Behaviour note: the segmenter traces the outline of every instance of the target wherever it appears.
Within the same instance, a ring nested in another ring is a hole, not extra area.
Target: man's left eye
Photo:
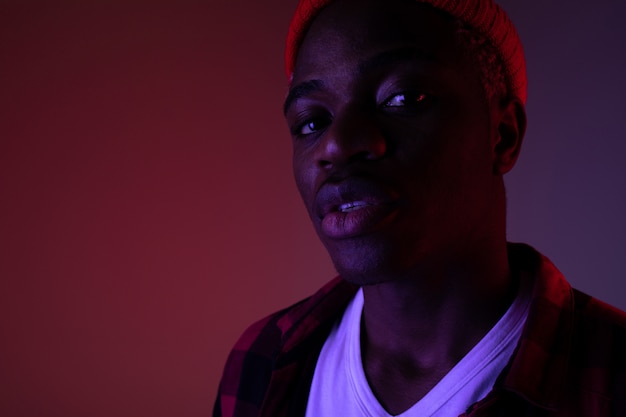
[[[424,93],[411,93],[406,92],[393,95],[383,102],[383,107],[398,107],[405,106],[403,107],[421,106],[425,105],[429,101],[430,97]]]

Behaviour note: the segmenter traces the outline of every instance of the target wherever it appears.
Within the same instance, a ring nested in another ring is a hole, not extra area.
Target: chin
[[[365,242],[355,242],[350,245],[342,245],[341,250],[327,247],[336,270],[343,279],[353,284],[361,286],[374,285],[383,283],[399,279],[404,276],[409,268],[401,250],[390,248],[383,245],[372,245]]]
[[[356,285],[362,286],[373,285],[391,282],[397,282],[427,273],[441,266],[442,258],[436,255],[442,253],[442,249],[433,244],[432,240],[420,239],[407,239],[406,235],[399,238],[395,236],[368,235],[358,238],[329,241],[323,241],[338,274],[345,280]]]

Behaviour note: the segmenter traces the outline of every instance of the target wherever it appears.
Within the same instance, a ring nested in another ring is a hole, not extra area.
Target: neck
[[[461,259],[449,259],[414,275],[409,279],[393,280],[363,288],[364,295],[363,330],[362,342],[365,361],[383,357],[400,358],[410,361],[419,367],[451,367],[467,353],[493,326],[504,313],[514,297],[515,289],[510,275],[505,242],[497,250],[483,251],[486,255],[474,253]]]
[[[390,280],[380,284],[363,287],[364,307],[361,325],[361,350],[363,366],[369,385],[383,407],[392,414],[398,414],[407,409],[433,388],[488,332],[505,312],[514,298],[515,286],[509,270],[505,240],[501,245],[483,253],[490,256],[480,256],[476,253],[460,259],[451,259],[427,270],[414,274],[410,279]]]

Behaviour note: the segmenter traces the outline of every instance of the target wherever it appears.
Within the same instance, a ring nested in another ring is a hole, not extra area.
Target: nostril
[[[365,152],[365,158],[371,160],[375,160],[383,157],[387,154],[388,150],[388,144],[386,139],[382,135],[378,135],[378,137],[371,142],[368,148]]]
[[[374,161],[384,157],[388,151],[385,139],[380,136],[373,136],[362,140],[344,141],[340,142],[336,139],[329,139],[328,142],[319,148],[317,163],[320,168],[329,168],[338,165],[348,164],[357,162]]]
[[[378,157],[377,153],[373,153],[369,151],[365,150],[364,151],[358,152],[350,156],[348,159],[349,162],[355,162],[361,160],[365,161],[366,160],[373,160],[378,158]]]

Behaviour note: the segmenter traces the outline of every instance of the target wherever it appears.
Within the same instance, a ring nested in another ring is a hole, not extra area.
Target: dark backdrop
[[[286,85],[282,62],[284,33],[295,4],[294,0],[122,1],[0,1],[0,416],[208,416],[226,353],[247,323],[310,293],[333,275],[332,267],[311,228],[292,181],[290,167],[290,141],[280,112]],[[529,60],[529,128],[520,163],[508,177],[510,239],[530,242],[551,257],[576,286],[626,309],[622,262],[626,246],[626,169],[623,162],[626,151],[626,45],[623,25],[626,3],[621,0],[582,1],[508,0],[504,4],[519,28]]]

